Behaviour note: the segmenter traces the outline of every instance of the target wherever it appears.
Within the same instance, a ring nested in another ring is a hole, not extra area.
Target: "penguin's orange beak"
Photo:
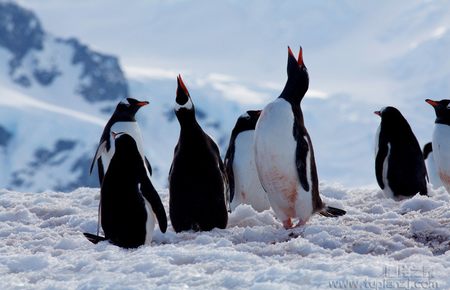
[[[425,101],[429,104],[434,107],[438,106],[438,102],[436,101],[434,101],[430,99],[426,99]]]
[[[299,66],[304,66],[303,59],[302,47],[300,47],[298,59],[298,62]]]
[[[381,111],[376,111],[373,113],[381,117]]]
[[[138,107],[142,107],[147,105],[150,103],[147,101],[141,101],[136,104]]]

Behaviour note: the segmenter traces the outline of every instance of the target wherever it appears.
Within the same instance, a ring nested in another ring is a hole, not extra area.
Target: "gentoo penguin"
[[[101,186],[104,175],[108,168],[111,159],[114,153],[114,144],[111,138],[111,132],[125,132],[133,137],[137,143],[138,149],[142,157],[145,161],[149,175],[151,175],[152,171],[150,164],[144,154],[142,138],[139,127],[134,116],[140,108],[150,103],[146,101],[141,101],[131,98],[126,98],[118,104],[113,114],[107,123],[104,129],[94,158],[90,168],[90,172],[91,174],[95,163],[97,160],[99,180]]]
[[[249,204],[256,210],[261,212],[270,208],[270,204],[266,194],[260,183],[256,168],[253,151],[254,145],[254,132],[261,110],[250,110],[239,117],[232,131],[228,148],[226,153],[224,162],[228,178],[230,190],[231,210],[233,210],[240,204]]]
[[[164,233],[167,228],[167,220],[166,213],[160,198],[157,192],[150,181],[146,167],[145,162],[140,153],[135,139],[127,133],[121,132],[117,133],[113,132],[111,134],[115,144],[115,151],[111,159],[103,180],[101,188],[101,223],[105,236],[104,238],[98,237],[99,240],[105,239],[116,245],[126,248],[134,248],[151,242],[155,223],[155,214],[159,224],[160,230]],[[84,235],[94,243],[96,242],[95,235]]]
[[[433,188],[438,188],[442,186],[442,183],[437,173],[436,167],[433,154],[432,143],[430,142],[423,147],[423,155],[425,160],[427,171],[429,178],[431,184],[432,184]]]
[[[228,219],[227,207],[229,200],[229,193],[225,170],[217,145],[202,129],[196,119],[194,106],[188,91],[180,75],[177,79],[178,84],[176,95],[175,113],[181,128],[178,143],[175,148],[173,160],[169,175],[170,211],[170,218],[175,232],[190,230],[208,231],[216,227],[222,229],[226,227]]]
[[[299,218],[298,226],[305,224],[313,213],[317,212],[325,216],[334,217],[344,215],[345,211],[327,206],[322,201],[319,194],[318,179],[312,144],[308,133],[305,127],[300,103],[309,86],[309,78],[307,70],[303,60],[301,47],[297,61],[290,48],[288,47],[287,82],[280,96],[264,108],[260,116],[255,129],[254,150],[257,170],[260,181],[267,194],[270,204],[276,215],[282,222],[285,229],[293,227],[292,218]]]
[[[418,142],[410,126],[398,109],[389,106],[373,113],[381,117],[381,122],[377,131],[375,151],[375,167],[377,182],[386,195],[398,199],[402,199],[411,197],[419,192],[422,195],[427,195],[427,173],[422,152]]]
[[[450,100],[444,99],[439,101],[435,101],[428,99],[425,101],[434,108],[436,115],[435,125],[434,128],[432,141],[433,155],[436,168],[439,178],[446,189],[450,194]]]

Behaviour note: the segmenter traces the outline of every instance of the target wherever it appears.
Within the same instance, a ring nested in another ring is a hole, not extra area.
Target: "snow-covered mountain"
[[[61,39],[46,32],[35,14],[13,3],[0,3],[0,159],[0,187],[39,191],[48,189],[69,190],[82,186],[98,186],[97,177],[88,175],[88,168],[104,124],[119,101],[128,96],[150,100],[151,106],[139,113],[139,119],[147,146],[149,157],[154,167],[156,183],[164,185],[174,146],[176,144],[178,125],[174,116],[172,104],[174,100],[175,78],[147,78],[145,84],[138,80],[132,81],[126,79],[117,57],[94,51],[76,39]],[[213,135],[223,147],[227,143],[227,129],[234,124],[224,116],[237,116],[241,110],[233,101],[227,101],[220,93],[207,84],[201,84],[201,90],[196,89],[199,85],[186,79],[197,107],[197,115],[207,131]],[[130,93],[130,83],[134,89]]]

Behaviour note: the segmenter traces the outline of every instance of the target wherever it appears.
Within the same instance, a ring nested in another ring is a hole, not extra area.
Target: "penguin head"
[[[175,107],[175,112],[177,116],[177,117],[184,116],[188,116],[195,117],[195,109],[190,96],[189,92],[182,79],[181,75],[180,74],[177,78],[176,102]]]
[[[379,111],[375,111],[374,113],[382,118],[382,120],[389,120],[387,119],[393,120],[397,119],[399,116],[403,116],[402,115],[399,110],[394,107],[390,106],[389,106],[381,108]]]
[[[139,101],[133,98],[127,98],[118,103],[114,115],[121,119],[126,120],[134,121],[135,115],[140,108],[149,104],[149,102],[147,101]]]
[[[290,47],[288,47],[288,52],[287,73],[288,79],[284,89],[281,95],[281,97],[291,101],[300,102],[303,98],[309,87],[309,78],[308,71],[305,65],[303,60],[303,56],[302,47],[300,47],[298,58],[296,59]]]
[[[238,118],[235,128],[237,132],[235,133],[237,133],[249,130],[254,130],[257,122],[261,113],[261,110],[249,110]]]
[[[446,99],[440,100],[441,101],[436,101],[429,99],[424,100],[434,108],[436,114],[436,118],[435,123],[450,125],[450,100]]]
[[[391,106],[387,106],[378,111],[376,111],[373,113],[381,117],[381,123],[382,129],[388,131],[392,132],[396,132],[400,129],[402,131],[406,129],[408,127],[410,131],[410,127],[407,121],[401,113],[397,108]]]
[[[132,136],[125,132],[117,132],[111,131],[111,136],[113,141],[115,145],[114,158],[117,160],[121,160],[121,164],[129,164],[138,161],[142,160],[139,153],[135,139]],[[132,166],[133,167],[127,167],[127,170],[132,171],[136,169]]]

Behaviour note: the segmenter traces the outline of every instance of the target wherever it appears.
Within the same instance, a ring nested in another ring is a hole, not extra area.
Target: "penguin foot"
[[[321,215],[327,217],[335,217],[342,216],[346,214],[346,211],[341,209],[329,206],[327,206],[318,213]]]
[[[299,219],[299,220],[295,227],[297,228],[298,227],[304,226],[306,224],[307,220],[305,220]]]
[[[289,229],[293,227],[293,224],[291,218],[289,218],[283,221],[283,226],[285,229]]]
[[[108,240],[104,237],[103,237],[96,235],[88,233],[83,233],[83,234],[88,240],[94,244],[96,244],[100,242],[100,241],[104,241]]]

